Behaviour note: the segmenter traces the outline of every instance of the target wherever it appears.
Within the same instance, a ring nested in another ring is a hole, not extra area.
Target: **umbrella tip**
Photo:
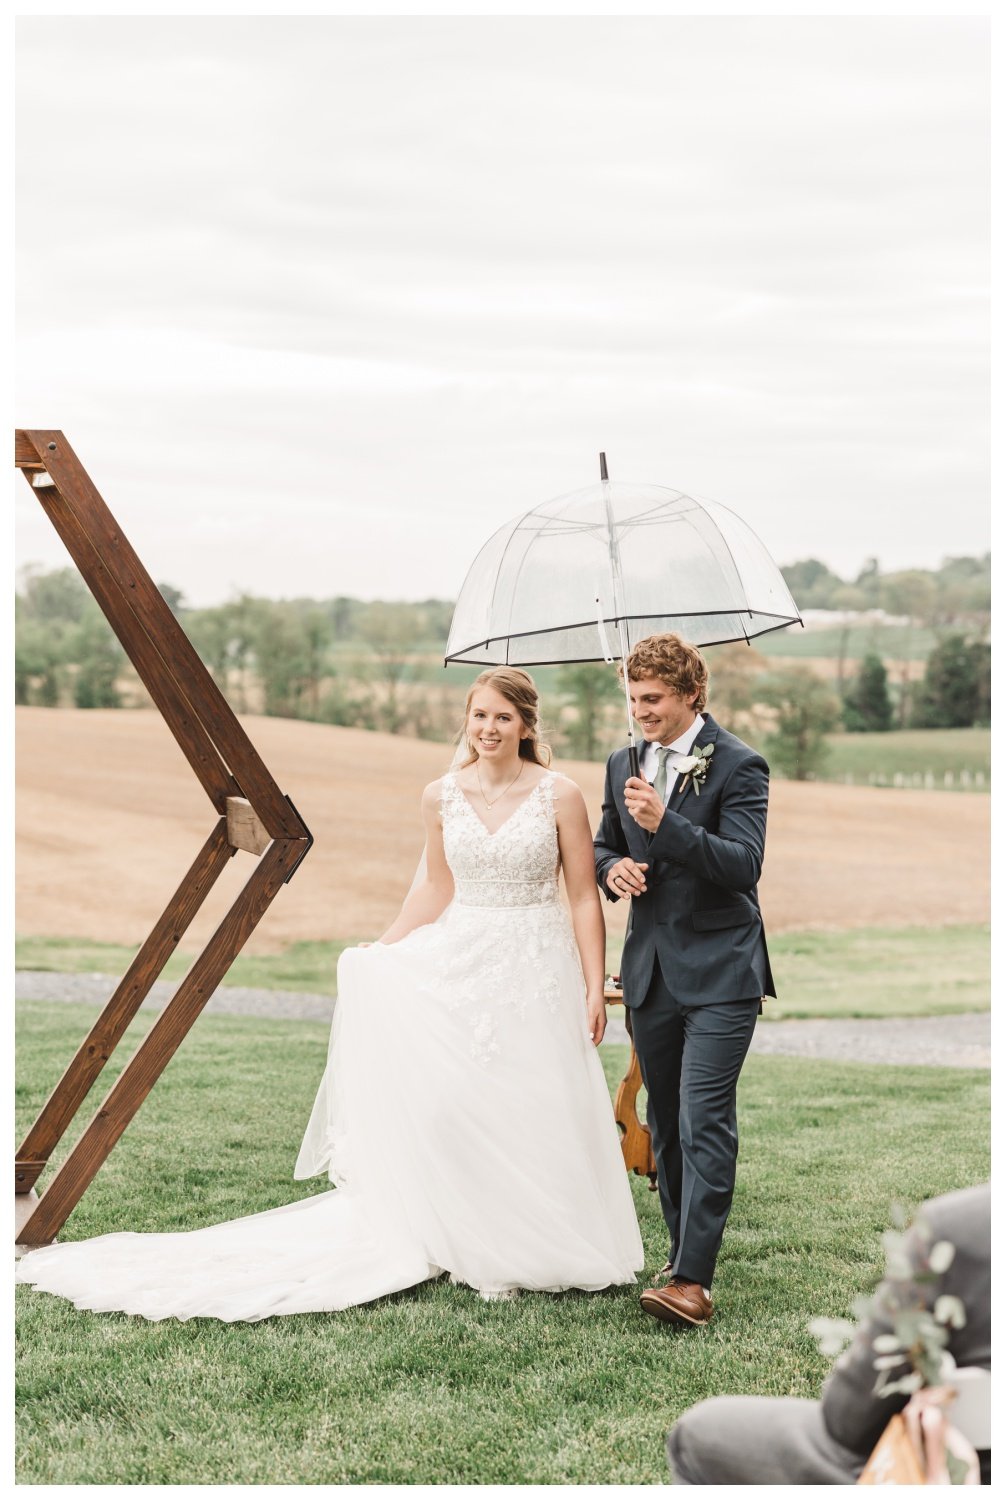
[[[608,473],[606,455],[604,452],[599,453],[601,477],[602,481],[608,481]]]

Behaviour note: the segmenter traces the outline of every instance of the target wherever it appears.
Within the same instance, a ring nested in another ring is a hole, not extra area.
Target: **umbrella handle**
[[[640,777],[640,768],[638,751],[635,743],[630,742],[628,747],[630,775],[636,778]]]

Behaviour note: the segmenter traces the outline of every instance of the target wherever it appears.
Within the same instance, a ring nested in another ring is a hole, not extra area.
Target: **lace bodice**
[[[445,854],[455,882],[455,900],[460,905],[478,907],[524,907],[555,903],[558,899],[557,873],[559,856],[553,800],[554,773],[546,773],[495,832],[489,832],[450,771],[441,783],[441,812]]]

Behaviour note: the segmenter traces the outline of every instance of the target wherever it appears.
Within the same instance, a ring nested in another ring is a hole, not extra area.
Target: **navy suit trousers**
[[[662,1210],[670,1235],[670,1256],[675,1274],[708,1288],[711,1284],[734,1189],[738,1143],[736,1112],[736,1083],[749,1048],[760,1006],[760,997],[684,1008],[671,997],[657,962],[644,1002],[630,1014],[631,1033],[648,1097],[647,1121],[652,1137]]]

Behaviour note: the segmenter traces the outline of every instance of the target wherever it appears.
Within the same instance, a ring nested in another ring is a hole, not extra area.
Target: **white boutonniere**
[[[691,756],[680,758],[675,765],[675,770],[683,773],[682,780],[678,788],[679,793],[687,789],[689,782],[697,796],[700,792],[700,788],[705,782],[710,766],[710,759],[714,750],[714,744],[708,744]]]

